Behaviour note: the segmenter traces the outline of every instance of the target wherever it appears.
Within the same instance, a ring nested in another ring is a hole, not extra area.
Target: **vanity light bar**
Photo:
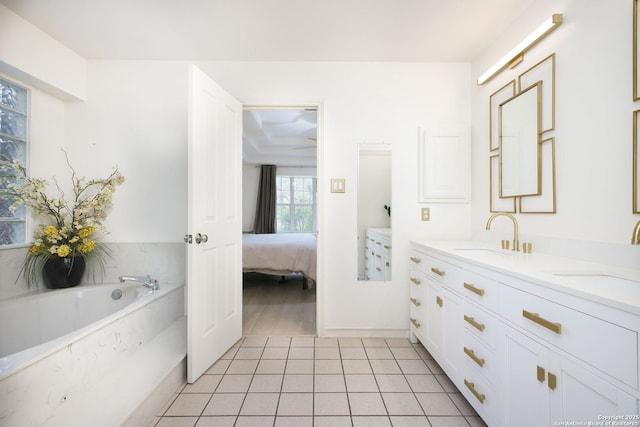
[[[530,48],[549,33],[559,26],[563,22],[563,18],[562,14],[554,14],[538,27],[515,47],[498,61],[477,79],[477,84],[480,85],[484,84],[508,66],[513,67],[522,61],[522,55]]]

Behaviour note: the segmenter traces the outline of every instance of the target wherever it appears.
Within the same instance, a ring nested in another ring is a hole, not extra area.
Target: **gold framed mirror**
[[[541,190],[540,165],[540,148],[539,144],[541,129],[541,81],[523,90],[517,95],[500,104],[499,113],[499,127],[500,131],[499,146],[499,169],[500,173],[499,184],[500,198],[529,195],[539,195]]]

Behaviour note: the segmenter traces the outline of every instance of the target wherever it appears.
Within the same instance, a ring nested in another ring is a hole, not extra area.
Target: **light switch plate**
[[[334,193],[344,193],[345,191],[345,179],[341,178],[335,178],[331,179],[331,192]]]
[[[430,221],[430,208],[426,207],[425,208],[421,208],[421,217],[422,221]]]

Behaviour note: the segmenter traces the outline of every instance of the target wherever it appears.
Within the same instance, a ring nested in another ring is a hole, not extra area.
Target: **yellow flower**
[[[60,245],[57,250],[57,255],[60,257],[65,257],[69,255],[71,251],[70,247],[67,245],[63,245],[65,244],[61,245]]]
[[[46,247],[40,244],[34,244],[29,250],[29,255],[34,256],[40,255],[46,253]]]
[[[47,239],[51,240],[53,238],[55,241],[59,235],[58,231],[56,227],[52,225],[48,225],[44,230],[44,233],[47,238]]]
[[[88,237],[95,231],[95,227],[91,226],[89,226],[82,229],[78,232],[78,236],[83,239],[84,239]]]
[[[79,245],[78,246],[77,248],[80,253],[86,253],[90,252],[94,250],[96,246],[96,242],[91,240],[87,240],[89,241],[85,241]]]

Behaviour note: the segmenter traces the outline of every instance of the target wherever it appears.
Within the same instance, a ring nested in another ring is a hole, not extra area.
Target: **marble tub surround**
[[[18,367],[11,372],[5,372],[0,383],[0,425],[105,426],[121,425],[184,359],[186,352],[186,318],[184,312],[184,285],[168,285],[154,294],[148,294],[141,305],[133,304],[82,330],[78,337],[65,336],[43,357],[37,357],[27,365]]]
[[[598,303],[635,314],[640,314],[640,270],[613,264],[602,263],[543,253],[538,249],[537,244],[533,242],[533,251],[529,253],[500,248],[500,241],[498,238],[493,244],[482,241],[448,241],[436,242],[428,241],[415,243],[427,245],[435,251],[461,259],[509,276],[535,282],[540,285]]]
[[[158,243],[105,243],[112,256],[106,258],[106,265],[104,278],[99,268],[89,263],[81,284],[117,283],[120,275],[143,275],[150,274],[161,283],[182,283],[185,278],[185,251],[183,242],[160,242]],[[37,285],[29,288],[23,279],[16,281],[28,251],[28,246],[0,248],[0,300],[40,291],[46,289],[41,280]]]

